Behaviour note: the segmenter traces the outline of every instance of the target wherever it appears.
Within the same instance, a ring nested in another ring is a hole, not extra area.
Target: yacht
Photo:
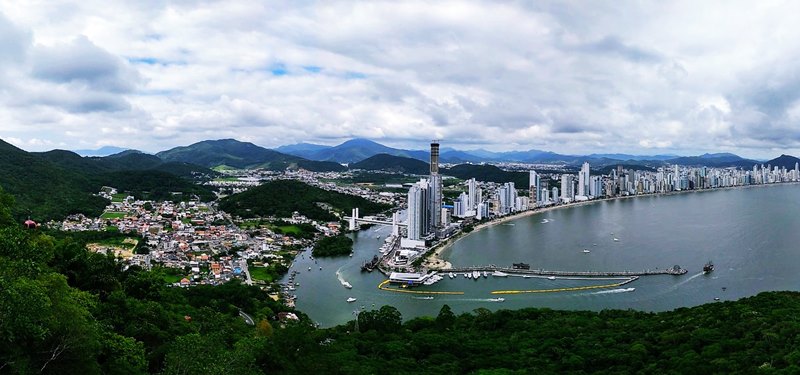
[[[473,278],[477,280],[479,277],[480,279],[480,272],[478,271],[473,271],[472,276]]]
[[[449,276],[450,280],[451,279],[455,278],[455,274],[451,272],[450,272],[448,276]]]
[[[348,282],[347,281],[343,281],[341,284],[346,288],[348,289],[352,289],[352,285]]]
[[[505,301],[505,299],[501,297],[499,298],[490,298],[489,301],[494,302],[501,302]]]
[[[585,249],[581,252],[586,253],[590,253],[590,250],[586,249]]]
[[[617,242],[620,240],[617,238],[613,238],[613,241]]]
[[[482,276],[485,278],[489,277],[488,276],[488,272],[487,271],[483,271]]]
[[[492,276],[497,277],[507,277],[510,276],[506,273],[499,271],[494,271],[492,274]]]
[[[350,297],[345,300],[349,303],[355,302],[357,299],[354,297]]]
[[[311,271],[311,267],[308,267],[308,271]]]
[[[557,278],[554,276],[550,276],[546,279],[550,280],[554,280]]]

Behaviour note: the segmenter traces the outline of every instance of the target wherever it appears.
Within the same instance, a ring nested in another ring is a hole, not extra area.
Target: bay
[[[390,228],[371,228],[351,235],[355,242],[354,256],[311,260],[308,252],[296,260],[291,270],[298,270],[297,307],[322,326],[341,324],[354,318],[354,311],[392,305],[399,309],[406,319],[418,316],[435,316],[443,304],[448,304],[455,312],[468,312],[478,308],[494,310],[533,307],[592,310],[613,308],[659,311],[723,300],[738,299],[764,291],[797,290],[800,282],[800,185],[784,184],[613,200],[557,209],[519,218],[474,232],[457,241],[442,255],[455,266],[486,265],[510,266],[514,262],[530,263],[532,268],[575,271],[610,271],[655,269],[679,265],[690,271],[684,276],[648,276],[619,288],[535,294],[493,295],[491,291],[565,288],[606,284],[610,281],[527,278],[520,277],[467,279],[460,275],[455,279],[447,278],[424,290],[463,291],[463,295],[436,296],[431,301],[418,296],[379,290],[376,286],[386,278],[381,273],[360,273],[360,264],[376,254]],[[714,273],[702,274],[702,266],[711,259],[716,267]],[[354,288],[345,289],[340,281],[348,281]],[[358,298],[355,303],[346,303],[348,297]],[[491,301],[503,296],[504,302]]]

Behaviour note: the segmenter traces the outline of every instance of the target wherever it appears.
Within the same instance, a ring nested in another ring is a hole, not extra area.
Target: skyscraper
[[[578,178],[578,191],[577,195],[582,196],[586,196],[590,195],[590,186],[589,188],[590,180],[590,167],[588,162],[584,162],[579,173]]]
[[[569,201],[573,200],[574,196],[574,192],[573,188],[574,182],[574,176],[570,174],[561,174],[561,197],[563,201]]]
[[[441,218],[442,198],[442,182],[441,175],[439,175],[439,143],[435,139],[430,145],[431,149],[430,162],[430,203],[428,208],[429,210],[429,231],[436,233],[436,229],[443,227],[442,226]]]
[[[541,182],[540,177],[536,171],[531,170],[529,173],[529,204],[534,207],[542,202],[541,191]]]

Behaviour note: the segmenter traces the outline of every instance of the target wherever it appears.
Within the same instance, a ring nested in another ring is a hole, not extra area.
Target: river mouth
[[[457,267],[493,264],[506,267],[518,262],[528,263],[533,268],[573,271],[638,271],[679,265],[690,272],[682,276],[648,276],[623,286],[589,290],[503,295],[503,302],[492,291],[507,290],[563,289],[597,284],[601,281],[567,280],[514,277],[446,278],[436,284],[419,290],[462,291],[462,295],[436,295],[431,299],[380,290],[377,286],[386,278],[378,273],[360,273],[360,263],[373,257],[382,240],[391,228],[372,228],[352,235],[356,243],[354,257],[319,259],[313,272],[306,271],[308,259],[296,261],[294,268],[300,271],[297,307],[323,326],[339,324],[352,319],[354,310],[393,305],[407,318],[424,315],[435,316],[443,304],[447,304],[456,312],[472,311],[477,308],[490,309],[536,307],[597,310],[611,308],[658,311],[722,300],[736,299],[771,290],[796,290],[800,282],[800,262],[786,262],[799,256],[800,232],[792,229],[800,227],[800,184],[770,186],[762,189],[735,189],[696,194],[642,197],[601,202],[583,206],[560,209],[508,221],[515,225],[495,225],[469,234],[446,248],[441,256]],[[702,274],[702,266],[711,259],[717,267],[709,274]],[[353,285],[352,289],[345,288],[335,273],[338,269],[340,278]],[[352,303],[344,301],[351,296],[358,299]]]

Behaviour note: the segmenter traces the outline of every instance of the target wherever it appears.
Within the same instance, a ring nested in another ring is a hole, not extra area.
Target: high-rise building
[[[479,189],[477,185],[475,178],[472,178],[467,181],[468,190],[467,195],[467,211],[473,210],[477,210],[477,205],[479,202],[479,197],[478,193]]]
[[[577,195],[582,196],[586,196],[590,195],[590,185],[589,187],[590,181],[590,167],[588,162],[584,162],[578,175],[578,190]]]
[[[570,174],[561,174],[561,197],[562,201],[572,201],[574,198],[574,176]]]
[[[410,187],[408,194],[408,207],[407,238],[411,240],[419,240],[428,234],[428,225],[427,221],[428,213],[428,190],[427,181],[423,180]]]
[[[430,217],[429,228],[431,232],[436,233],[436,229],[440,228],[444,225],[441,218],[442,198],[442,179],[440,174],[439,176],[439,143],[435,139],[430,145],[431,149],[430,160],[430,196],[429,213]]]
[[[541,191],[541,180],[539,174],[535,171],[531,170],[529,173],[529,196],[530,206],[536,207],[535,206],[542,202]]]
[[[499,203],[499,213],[503,215],[507,214],[515,210],[517,194],[515,186],[513,182],[507,182],[500,187],[497,192]]]
[[[590,176],[590,184],[589,195],[593,197],[598,197],[602,195],[603,188],[602,181],[602,177],[600,176]]]

